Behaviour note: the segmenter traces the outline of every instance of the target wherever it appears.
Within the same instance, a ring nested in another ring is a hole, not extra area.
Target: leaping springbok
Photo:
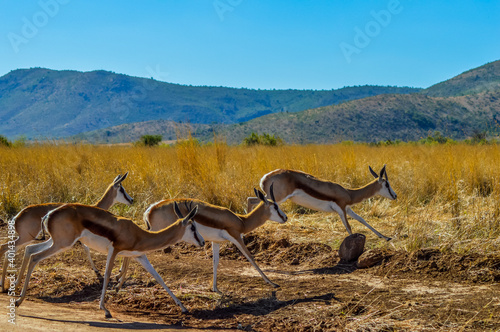
[[[248,214],[242,215],[234,213],[228,209],[210,204],[196,199],[171,199],[158,202],[150,206],[146,211],[144,215],[144,219],[150,230],[158,230],[172,224],[176,219],[174,212],[174,207],[177,202],[183,212],[188,211],[191,205],[197,205],[199,208],[198,212],[194,219],[197,223],[200,234],[208,241],[212,241],[213,261],[213,280],[212,291],[219,292],[217,285],[217,269],[219,261],[219,255],[220,243],[229,241],[235,245],[259,273],[266,282],[274,287],[279,287],[278,285],[269,280],[255,262],[252,255],[245,245],[243,239],[243,235],[251,231],[264,224],[268,219],[280,223],[286,223],[287,217],[274,201],[273,194],[273,188],[271,184],[270,192],[270,196],[273,201],[267,199],[262,192],[255,189],[255,193],[260,201],[259,205],[252,211]],[[122,277],[122,282],[126,278]]]
[[[1,278],[2,292],[6,292],[5,281],[8,263],[7,251],[9,248],[14,250],[14,252],[33,242],[42,230],[41,221],[44,216],[50,211],[65,204],[66,203],[48,203],[44,204],[30,205],[19,212],[13,219],[15,229],[18,235],[18,237],[13,247],[7,243],[0,245],[0,258],[4,256],[3,263],[2,274]],[[118,202],[130,205],[133,203],[133,198],[129,196],[122,185],[122,182],[128,177],[128,172],[122,176],[118,175],[108,187],[103,195],[95,205],[100,208],[107,210],[113,205]],[[84,246],[87,255],[92,268],[99,277],[101,275],[95,266],[91,257],[88,247]]]
[[[379,237],[389,241],[391,238],[384,236],[367,223],[364,219],[351,210],[351,206],[376,195],[382,196],[392,200],[398,198],[389,183],[385,164],[378,175],[370,166],[369,169],[375,180],[360,188],[354,189],[347,189],[336,183],[319,179],[309,174],[299,171],[283,169],[277,169],[263,176],[260,182],[260,186],[265,193],[269,195],[271,185],[274,185],[274,196],[276,199],[276,203],[280,204],[284,202],[288,199],[295,203],[314,210],[328,212],[334,211],[338,213],[348,233],[352,234],[351,228],[347,220],[346,215],[348,215],[366,226]],[[247,212],[252,209],[258,199],[254,197],[247,198],[248,208]]]
[[[168,293],[185,314],[187,310],[167,286],[146,257],[145,253],[156,250],[165,248],[182,240],[198,246],[204,246],[205,242],[202,236],[198,233],[196,225],[192,220],[197,211],[196,205],[184,219],[178,219],[167,228],[157,232],[153,232],[142,229],[130,219],[116,216],[109,212],[96,207],[78,204],[66,204],[48,213],[44,218],[44,225],[51,238],[45,242],[28,246],[27,249],[36,246],[36,250],[31,250],[32,254],[29,258],[29,264],[25,282],[20,297],[15,303],[18,307],[25,297],[32,271],[39,262],[55,254],[70,249],[78,240],[93,249],[107,254],[107,260],[102,291],[100,301],[100,309],[104,310],[106,318],[112,317],[110,313],[105,307],[105,295],[114,261],[117,255],[135,259],[147,270]],[[181,213],[177,218],[182,218]]]

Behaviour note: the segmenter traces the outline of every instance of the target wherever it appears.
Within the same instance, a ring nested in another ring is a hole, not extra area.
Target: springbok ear
[[[266,203],[268,202],[264,194],[259,190],[255,189],[257,196],[260,200]]]
[[[127,172],[122,176],[119,174],[115,179],[113,184],[115,185],[115,186],[119,184],[124,180],[125,180],[128,175],[128,172]]]
[[[386,167],[385,163],[384,165],[380,172],[380,177],[383,178],[385,174],[386,181],[387,180]]]
[[[369,169],[372,175],[376,178],[380,177],[378,176],[380,175],[376,175],[378,174],[370,167],[372,166],[369,166]]]
[[[120,180],[120,182],[123,182],[127,177],[129,173],[128,171],[127,171]]]
[[[183,217],[182,213],[177,203],[178,202],[174,202],[174,212],[179,219],[182,219]]]
[[[114,184],[118,183],[121,178],[121,174],[120,174],[113,180],[113,184]]]
[[[182,223],[183,226],[185,226],[189,224],[197,213],[198,211],[198,205],[196,205],[188,214],[183,220]]]

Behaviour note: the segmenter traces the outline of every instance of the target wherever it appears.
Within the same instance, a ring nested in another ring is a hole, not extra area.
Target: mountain
[[[372,86],[348,87],[336,90],[259,90],[218,87],[197,87],[166,83],[153,80],[117,74],[104,71],[81,72],[73,71],[57,71],[40,68],[14,70],[0,78],[0,134],[12,138],[25,134],[26,138],[40,137],[45,138],[62,137],[123,124],[155,120],[165,120],[206,124],[215,123],[224,123],[228,124],[246,121],[264,115],[279,112],[296,112],[350,100],[388,93],[414,93],[421,89]]]
[[[253,132],[273,134],[279,136],[289,143],[303,144],[308,143],[331,143],[347,140],[370,142],[386,140],[418,140],[436,131],[456,139],[463,139],[477,132],[485,131],[490,134],[498,134],[500,119],[500,87],[498,81],[500,74],[500,60],[468,71],[451,79],[414,94],[389,94],[373,96],[293,113],[281,112],[267,115],[237,124],[200,126],[193,123],[192,130],[193,136],[205,141],[212,139],[215,132],[224,137],[231,144],[237,144]],[[83,134],[78,138],[85,138],[91,141],[119,141],[118,137],[136,140],[143,134],[166,134],[167,138],[172,137],[172,131],[163,131],[152,122],[137,123],[134,131],[129,127],[120,126],[94,132],[90,135]]]
[[[467,95],[484,92],[498,90],[500,87],[500,60],[498,61],[492,62],[471,70],[465,72],[450,79],[432,86],[421,92],[427,95],[437,97],[445,97]]]
[[[302,144],[315,143],[334,143],[346,140],[366,142],[375,142],[389,140],[415,141],[426,137],[436,131],[455,139],[463,139],[479,131],[485,131],[489,133],[497,133],[500,119],[500,90],[462,97],[440,98],[430,97],[422,94],[400,95],[394,94],[376,96],[290,114],[279,113],[265,116],[237,125],[232,125],[222,129],[220,133],[227,138],[228,143],[239,143],[252,132],[274,134],[279,136],[288,143]],[[210,136],[199,136],[206,140]]]

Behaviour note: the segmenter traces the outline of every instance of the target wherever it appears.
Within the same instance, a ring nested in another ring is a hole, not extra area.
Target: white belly
[[[88,247],[104,254],[107,254],[110,246],[112,246],[112,243],[106,238],[95,234],[86,229],[82,232],[81,236],[78,240],[82,243],[86,245]]]
[[[112,245],[111,241],[104,237],[95,234],[86,229],[82,232],[82,236],[78,240],[89,248],[107,255],[109,250]],[[136,257],[140,256],[144,254],[144,252],[132,251],[121,251],[117,256],[126,257]]]
[[[317,199],[309,195],[300,189],[296,189],[288,198],[293,202],[297,204],[314,210],[326,212],[331,212],[335,211],[339,213],[342,212],[340,208],[335,202],[331,201],[326,201]]]
[[[215,242],[224,242],[229,240],[229,238],[233,238],[228,234],[228,232],[222,229],[219,229],[206,226],[205,226],[198,223],[196,225],[198,231],[206,241]]]

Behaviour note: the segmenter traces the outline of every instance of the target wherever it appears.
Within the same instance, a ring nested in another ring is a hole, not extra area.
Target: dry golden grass
[[[232,147],[218,142],[209,146],[200,146],[194,141],[188,140],[174,147],[153,148],[124,146],[62,145],[39,145],[14,148],[0,147],[0,218],[9,219],[26,205],[53,201],[94,203],[117,174],[129,171],[129,176],[123,185],[136,201],[132,207],[116,205],[112,212],[139,220],[148,205],[164,198],[187,197],[197,198],[227,207],[240,213],[244,212],[247,197],[253,194],[253,188],[258,186],[261,176],[277,168],[289,168],[301,170],[348,187],[359,187],[372,179],[368,169],[369,164],[377,171],[386,163],[391,184],[398,195],[397,202],[375,197],[353,208],[383,234],[395,238],[389,243],[382,242],[356,221],[351,222],[353,229],[368,236],[370,246],[393,246],[411,251],[430,246],[461,252],[491,252],[500,248],[500,166],[500,150],[496,145],[474,146],[457,144],[433,146],[411,145],[372,147],[365,145],[321,145],[266,147]],[[302,238],[302,233],[313,234],[320,241],[336,246],[347,235],[337,215],[310,212],[287,203],[283,209],[292,217],[287,225],[280,226],[269,223],[266,227],[270,231],[293,230],[293,237]]]

